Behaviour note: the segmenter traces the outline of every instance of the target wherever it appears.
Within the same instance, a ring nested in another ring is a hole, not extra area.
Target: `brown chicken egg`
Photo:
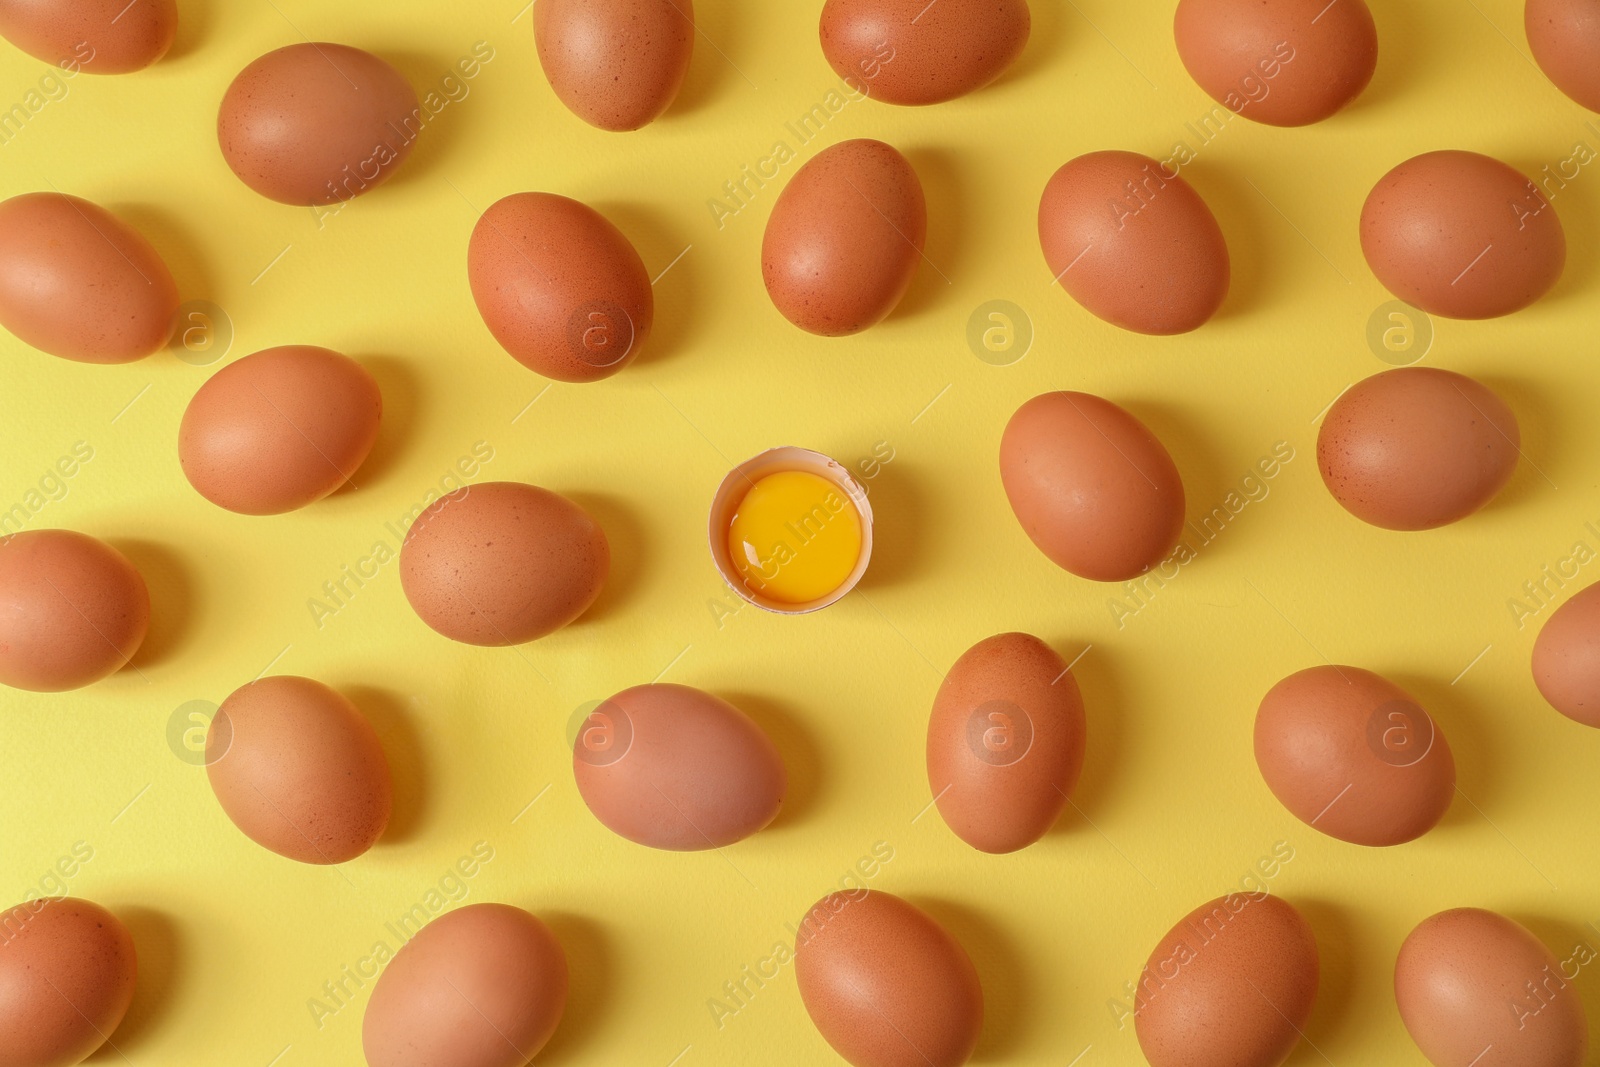
[[[1560,960],[1524,926],[1494,912],[1469,907],[1441,912],[1421,922],[1400,948],[1394,971],[1394,989],[1399,1012],[1408,1032],[1429,1061],[1438,1067],[1577,1067],[1587,1062],[1588,1026],[1579,992],[1571,982],[1581,964]],[[1578,946],[1589,954],[1584,962],[1594,958],[1587,945]]]
[[[807,332],[825,336],[843,336],[863,331],[888,317],[908,290],[922,256],[927,230],[926,205],[920,181],[908,160],[894,148],[879,141],[859,139],[839,143],[823,150],[799,169],[779,195],[765,230],[762,247],[762,274],[770,299],[786,319]]]
[[[1551,615],[1540,630],[1532,651],[1532,672],[1536,685],[1547,702],[1562,714],[1584,725],[1600,728],[1600,584],[1592,584],[1577,593]]]
[[[1378,42],[1373,15],[1364,0],[1273,0],[1179,0],[1174,19],[1177,51],[1188,72],[1206,93],[1233,112],[1265,124],[1292,128],[1325,120],[1356,98],[1371,80],[1377,64]]]
[[[820,42],[827,61],[848,84],[877,99],[900,105],[928,105],[950,100],[987,86],[1004,73],[1022,52],[1029,38],[1032,17],[1026,0],[941,0],[933,5],[924,0],[826,0],[820,18]]]
[[[623,838],[654,848],[679,851],[714,849],[733,844],[766,827],[779,813],[787,787],[787,774],[781,755],[766,734],[741,710],[701,690],[674,684],[648,684],[627,689],[600,703],[584,720],[574,741],[573,768],[578,789],[586,805],[600,822]]]
[[[275,853],[308,864],[344,863],[366,852],[383,834],[392,810],[392,787],[388,763],[375,730],[348,699],[320,682],[297,676],[276,676],[249,683],[229,696],[212,720],[207,737],[205,756],[210,785],[227,816],[246,836]]]
[[[202,386],[189,403],[179,427],[178,453],[184,474],[194,488],[214,504],[242,514],[265,515],[292,511],[329,495],[350,480],[376,442],[383,403],[377,382],[361,364],[329,349],[311,346],[283,346],[248,355],[221,369]]]
[[[1178,543],[1184,520],[1185,496],[1179,472],[1162,443],[1130,413],[1103,398],[1078,392],[1054,392],[1035,397],[1018,409],[1005,428],[1000,447],[1000,472],[1007,499],[1027,535],[1043,553],[1059,566],[1079,576],[1099,581],[1122,581],[1134,578],[1165,558]]]
[[[1524,15],[1526,34],[1531,52],[1541,68],[1558,89],[1582,106],[1593,111],[1600,111],[1600,7],[1591,0],[1527,0]]]
[[[126,363],[148,356],[168,343],[179,302],[177,287],[163,259],[140,233],[108,211],[86,200],[54,192],[22,194],[0,203],[0,325],[31,346],[63,358],[90,363]]]
[[[1553,287],[1561,275],[1566,256],[1565,232],[1552,206],[1534,182],[1499,160],[1467,151],[1437,151],[1411,158],[1386,174],[1367,197],[1360,219],[1360,238],[1365,257],[1376,278],[1395,296],[1429,313],[1458,319],[1484,319],[1506,315],[1531,305]]]
[[[693,0],[547,0],[534,6],[533,19],[539,61],[554,92],[575,115],[594,126],[607,131],[634,131],[661,116],[671,105],[683,83],[691,60],[695,34]]]
[[[930,788],[943,819],[956,834],[975,848],[988,853],[1010,853],[1036,842],[1050,829],[1067,803],[1081,773],[1085,750],[1085,714],[1077,683],[1063,659],[1046,644],[1030,634],[1005,633],[978,642],[952,665],[936,696],[929,723],[926,752]]]
[[[1254,723],[1255,760],[1268,787],[1290,813],[1317,830],[1344,841],[1369,846],[1389,846],[1411,841],[1434,827],[1446,813],[1455,793],[1455,764],[1446,738],[1425,710],[1407,692],[1375,673],[1350,666],[1322,665],[1297,672],[1275,685],[1262,700]]]
[[[432,921],[401,947],[379,976],[364,1015],[361,1038],[367,1064],[376,1067],[523,1067],[541,1051],[559,1024],[568,996],[568,967],[564,949],[547,925],[528,912],[502,903],[482,903],[461,907]]]
[[[589,382],[607,378],[625,367],[644,346],[653,323],[654,305],[650,278],[636,249],[619,229],[597,211],[577,201],[550,193],[528,192],[505,197],[486,210],[473,230],[468,251],[468,273],[473,296],[484,322],[501,346],[522,364],[544,376],[566,382]]]
[[[1318,948],[1311,926],[1293,906],[1264,892],[1236,892],[1202,905],[1177,923],[1152,952],[1137,985],[1135,1027],[1139,1044],[1151,1067],[1278,1067],[1287,1060],[1299,1042],[1313,1009],[1319,984]]]
[[[857,889],[829,894],[812,906],[798,927],[795,957],[796,978],[804,1006],[821,1035],[838,1054],[857,1067],[959,1067],[973,1055],[984,1021],[983,994],[976,970],[963,947],[930,916],[907,901],[885,892]]]
[[[437,499],[414,520],[401,547],[400,570],[404,594],[420,618],[435,631],[458,642],[487,646],[520,644],[548,635],[576,620],[597,599],[609,572],[610,550],[603,529],[577,505],[550,490],[520,483],[498,482],[468,486]]]
[[[0,35],[28,54],[65,70],[101,74],[120,74],[141,70],[159,61],[171,47],[179,24],[176,0],[0,0]]]
[[[1387,371],[1358,382],[1339,397],[1328,410],[1318,435],[1318,462],[1324,483],[1341,506],[1362,520],[1385,529],[1413,531],[1435,528],[1462,519],[1488,504],[1510,480],[1520,456],[1520,431],[1514,414],[1496,394],[1470,377],[1441,369],[1409,367]]]
[[[127,929],[111,912],[93,902],[69,897],[35,898],[0,914],[0,1067],[69,1067],[85,1060],[109,1040],[125,1016],[134,995],[137,971],[135,945]]]
[[[143,578],[128,559],[108,544],[76,531],[52,529],[20,532],[0,539],[0,684],[31,691],[56,692],[80,688],[110,676],[131,661],[147,634],[150,618],[150,597]]]
[[[378,56],[341,44],[304,42],[277,49],[253,61],[234,79],[224,95],[218,117],[218,137],[224,159],[240,180],[263,196],[286,204],[310,206],[351,200],[387,181],[410,153],[424,122],[415,91],[398,71]]]

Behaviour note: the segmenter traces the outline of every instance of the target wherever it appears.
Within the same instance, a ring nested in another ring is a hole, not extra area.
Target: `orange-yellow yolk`
[[[784,471],[761,477],[749,488],[739,505],[728,530],[728,550],[733,564],[748,589],[784,604],[805,604],[833,593],[847,580],[859,560],[862,547],[862,523],[857,509],[838,485],[818,475],[802,471]]]

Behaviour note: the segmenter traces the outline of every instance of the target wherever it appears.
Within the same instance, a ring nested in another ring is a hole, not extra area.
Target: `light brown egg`
[[[1208,206],[1183,178],[1154,159],[1132,152],[1104,151],[1078,157],[1056,171],[1044,190],[1039,209],[1039,235],[1045,259],[1056,281],[1083,307],[1101,319],[1128,330],[1151,335],[1171,335],[1195,330],[1219,310],[1230,288],[1230,260],[1224,236]]]
[[[392,809],[392,785],[387,760],[375,730],[348,699],[320,682],[299,676],[274,676],[243,685],[225,700],[208,729],[205,758],[210,785],[227,816],[246,836],[275,853],[304,863],[329,864],[346,862],[366,852],[385,831]]]
[[[1375,673],[1350,666],[1322,665],[1297,672],[1275,685],[1262,700],[1254,724],[1254,752],[1263,779],[1285,808],[1308,825],[1340,840],[1368,846],[1398,845],[1421,836],[1441,821],[1455,793],[1455,764],[1447,740],[1426,711],[1407,692]]]
[[[820,17],[821,48],[831,67],[851,86],[889,104],[928,105],[950,100],[985,87],[999,77],[1021,54],[1029,38],[1031,18],[1026,0],[942,0],[932,5],[925,0],[826,0]]]
[[[386,182],[410,153],[424,122],[415,91],[396,69],[378,57],[356,48],[338,44],[304,42],[277,49],[253,61],[235,78],[224,95],[218,116],[218,138],[226,163],[245,184],[267,198],[287,204],[308,206],[349,200]]]
[[[138,650],[150,626],[150,597],[142,576],[126,557],[106,543],[76,531],[52,529],[20,532],[0,539],[0,684],[31,691],[54,692],[77,689],[103,679],[124,667]]]
[[[577,505],[550,490],[520,483],[496,482],[470,486],[441,497],[422,512],[407,532],[400,556],[401,581],[408,600],[421,619],[441,635],[466,643],[487,646],[520,644],[547,635],[578,619],[599,595],[609,571],[610,550],[603,530]]]
[[[0,1067],[69,1067],[85,1060],[111,1038],[129,1008],[135,991],[137,969],[135,945],[125,926],[110,912],[93,902],[69,897],[35,898],[0,914]]]
[[[546,924],[524,910],[497,902],[464,906],[433,920],[399,950],[378,978],[363,1018],[362,1041],[368,1067],[523,1067],[540,1052],[558,1026],[568,998],[568,965],[563,947]]]
[[[1522,174],[1494,158],[1466,151],[1437,151],[1411,158],[1386,174],[1367,197],[1359,224],[1364,255],[1375,276],[1395,296],[1432,314],[1465,320],[1503,316],[1531,305],[1555,285],[1565,264],[1567,242],[1555,211],[1539,188]]]
[[[1005,633],[980,641],[954,662],[936,696],[929,723],[926,752],[930,788],[943,819],[956,834],[975,848],[988,853],[1010,853],[1036,842],[1054,825],[1078,781],[1085,754],[1085,713],[1077,683],[1061,656],[1036,637],[1023,633]]]
[[[469,281],[478,310],[495,339],[520,363],[547,377],[566,382],[589,382],[607,378],[627,365],[645,345],[653,323],[654,305],[650,278],[635,247],[609,220],[583,203],[550,193],[528,192],[505,197],[485,211],[472,233],[468,251]]]
[[[762,247],[762,277],[774,305],[790,322],[809,332],[827,337],[858,333],[882,321],[895,309],[911,284],[922,255],[927,229],[926,207],[922,186],[910,162],[894,148],[876,140],[843,141],[821,151],[797,171],[778,197],[765,230]]]
[[[534,30],[540,64],[556,95],[576,115],[593,126],[610,131],[634,131],[659,117],[670,107],[685,79],[693,52],[695,30],[693,0],[547,0],[533,7]]]
[[[1180,474],[1162,443],[1130,413],[1103,398],[1078,392],[1053,392],[1036,397],[1021,406],[1005,427],[1000,447],[1000,471],[1008,501],[1027,535],[1042,552],[1059,566],[1079,576],[1099,581],[1124,581],[1137,576],[1165,558],[1175,548],[1183,527],[1185,500]]]
[[[1408,1032],[1430,1062],[1440,1067],[1580,1067],[1587,1060],[1588,1026],[1581,1000],[1567,967],[1527,929],[1496,912],[1462,907],[1437,914],[1419,923],[1402,945],[1395,965],[1394,986],[1399,1012]]]
[[[828,1044],[855,1067],[958,1067],[971,1057],[983,1026],[983,995],[977,972],[963,947],[930,916],[899,897],[884,892],[857,889],[829,894],[811,907],[798,928],[795,964],[797,982],[806,1011]]]
[[[100,74],[119,74],[141,70],[159,61],[172,45],[178,25],[178,9],[174,0],[0,0],[0,34],[20,49],[41,60],[70,71]]]
[[[1327,119],[1356,98],[1372,79],[1377,63],[1378,41],[1374,19],[1364,0],[1274,0],[1180,0],[1175,15],[1175,41],[1182,62],[1200,88],[1236,114],[1268,125],[1298,127]]]
[[[1335,401],[1326,414],[1318,435],[1318,462],[1324,483],[1340,505],[1363,521],[1394,531],[1431,529],[1463,519],[1489,503],[1510,480],[1520,456],[1520,431],[1514,414],[1496,394],[1470,377],[1441,369],[1410,367],[1387,371],[1358,382]]]
[[[177,287],[163,259],[140,233],[106,210],[89,201],[58,193],[29,193],[0,202],[0,324],[29,345],[56,356],[81,362],[109,364],[130,362],[152,354],[168,343],[179,302]]]
[[[600,703],[580,726],[574,745],[573,768],[579,792],[595,818],[618,835],[651,848],[694,852],[731,845],[763,829],[778,815],[787,787],[787,774],[781,755],[766,734],[738,708],[696,688],[671,684],[651,684],[629,688]]]
[[[1562,714],[1584,725],[1600,728],[1600,583],[1582,589],[1554,612],[1540,630],[1532,651],[1532,672],[1536,685],[1547,702]]]
[[[1314,1006],[1319,983],[1318,949],[1311,926],[1293,906],[1269,894],[1239,892],[1208,902],[1181,919],[1153,950],[1137,985],[1135,1027],[1139,1044],[1151,1067],[1279,1067],[1295,1049]]]
[[[1593,111],[1600,111],[1600,7],[1591,0],[1527,0],[1525,7],[1525,29],[1530,49],[1539,65],[1556,87],[1580,105]]]

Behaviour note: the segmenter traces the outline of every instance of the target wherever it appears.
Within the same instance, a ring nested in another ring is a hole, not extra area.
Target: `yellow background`
[[[103,203],[150,235],[189,298],[214,300],[233,322],[231,359],[278,343],[318,343],[362,359],[384,386],[385,429],[355,488],[282,518],[237,517],[209,505],[183,481],[174,447],[183,406],[210,372],[164,353],[125,367],[74,365],[0,336],[0,507],[19,501],[80,440],[95,454],[27,527],[75,527],[120,545],[150,580],[156,621],[136,668],[76,694],[1,693],[0,899],[18,901],[81,841],[94,852],[65,885],[128,918],[142,958],[140,992],[115,1044],[133,1065],[356,1064],[366,989],[318,1027],[306,1002],[364,956],[476,841],[494,848],[464,899],[520,904],[554,923],[573,964],[572,1005],[541,1064],[729,1065],[838,1063],[807,1019],[788,966],[719,1028],[706,1003],[788,935],[784,927],[883,841],[894,853],[868,883],[923,903],[964,941],[983,975],[989,1016],[976,1062],[1097,1066],[1143,1062],[1107,1005],[1179,915],[1232,887],[1281,840],[1296,853],[1270,885],[1311,917],[1323,953],[1324,986],[1296,1064],[1422,1064],[1392,1006],[1392,958],[1413,923],[1450,905],[1491,906],[1529,923],[1563,958],[1600,915],[1592,810],[1599,738],[1541,703],[1526,665],[1539,618],[1519,630],[1507,601],[1581,540],[1600,549],[1600,421],[1594,418],[1600,168],[1589,166],[1553,199],[1571,244],[1567,272],[1549,298],[1500,322],[1441,322],[1427,363],[1479,376],[1509,399],[1522,423],[1527,461],[1488,510],[1446,530],[1404,536],[1364,526],[1335,506],[1315,472],[1315,418],[1348,383],[1384,369],[1364,339],[1369,315],[1389,299],[1362,261],[1355,224],[1366,192],[1389,167],[1423,150],[1483,150],[1534,173],[1600,141],[1589,115],[1556,91],[1528,59],[1517,0],[1376,0],[1382,55],[1375,83],[1349,111],[1308,130],[1233,123],[1184,172],[1218,215],[1233,254],[1234,288],[1218,319],[1185,338],[1145,339],[1100,323],[1051,286],[1034,231],[1038,195],[1052,170],[1078,153],[1115,146],[1163,157],[1212,106],[1177,61],[1167,2],[1037,0],[1027,53],[996,87],[930,110],[851,102],[806,146],[783,127],[838,86],[816,43],[817,2],[704,0],[690,81],[669,115],[637,134],[602,134],[565,111],[542,78],[521,0],[331,4],[307,0],[179,0],[184,24],[172,56],[131,77],[78,77],[0,150],[0,196],[53,187]],[[1006,505],[995,462],[1003,422],[1029,396],[1061,387],[1094,391],[1129,407],[1163,438],[1183,472],[1192,518],[1208,514],[1280,440],[1297,456],[1174,583],[1118,628],[1102,588],[1059,571],[1029,544]],[[605,525],[616,560],[603,600],[576,626],[518,650],[452,645],[409,611],[392,562],[319,629],[306,602],[372,549],[479,441],[494,449],[473,480],[524,479],[573,496]],[[401,788],[393,832],[369,854],[336,870],[299,865],[255,847],[225,819],[199,770],[168,748],[169,719],[188,700],[218,701],[271,665],[347,691],[380,726]],[[720,855],[655,853],[606,832],[575,793],[565,735],[575,708],[658,675],[732,698],[772,732],[791,766],[793,792],[777,825]],[[352,43],[392,60],[426,93],[482,40],[495,56],[434,120],[393,182],[328,219],[260,199],[227,171],[214,140],[215,110],[230,77],[261,52],[307,38]],[[706,201],[783,138],[801,157],[853,136],[887,139],[916,165],[929,199],[928,263],[891,319],[851,340],[815,339],[782,321],[761,288],[758,247],[778,183],[718,229]],[[1250,753],[1252,713],[1272,682],[1325,658],[1389,674],[1424,701],[1455,749],[1462,792],[1442,825],[1417,843],[1381,852],[1330,841],[1290,817],[1264,788]],[[1078,663],[1091,747],[1076,806],[1043,842],[1009,858],[975,854],[929,812],[922,744],[941,673],[974,641],[1008,629],[1034,631]],[[610,382],[549,386],[498,349],[472,306],[464,262],[477,214],[503,194],[550,189],[597,205],[631,237],[654,276],[689,248],[657,285],[657,329],[641,359]],[[877,516],[875,561],[860,591],[816,616],[789,619],[731,607],[707,553],[703,518],[728,468],[770,445],[803,444],[854,465],[883,441],[894,456],[868,484]],[[993,298],[1025,308],[1037,337],[1020,363],[994,367],[968,349],[967,318]],[[0,47],[0,107],[25,98],[48,67]],[[1576,984],[1598,1020],[1600,978],[1583,972]],[[1592,564],[1560,596],[1600,576]]]

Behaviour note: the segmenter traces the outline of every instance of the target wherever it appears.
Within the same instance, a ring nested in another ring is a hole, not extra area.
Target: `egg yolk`
[[[761,477],[750,487],[739,504],[728,530],[728,550],[733,564],[747,588],[774,601],[789,604],[806,604],[834,592],[847,580],[861,556],[862,526],[859,513],[840,486],[818,475],[802,471],[784,471]]]

